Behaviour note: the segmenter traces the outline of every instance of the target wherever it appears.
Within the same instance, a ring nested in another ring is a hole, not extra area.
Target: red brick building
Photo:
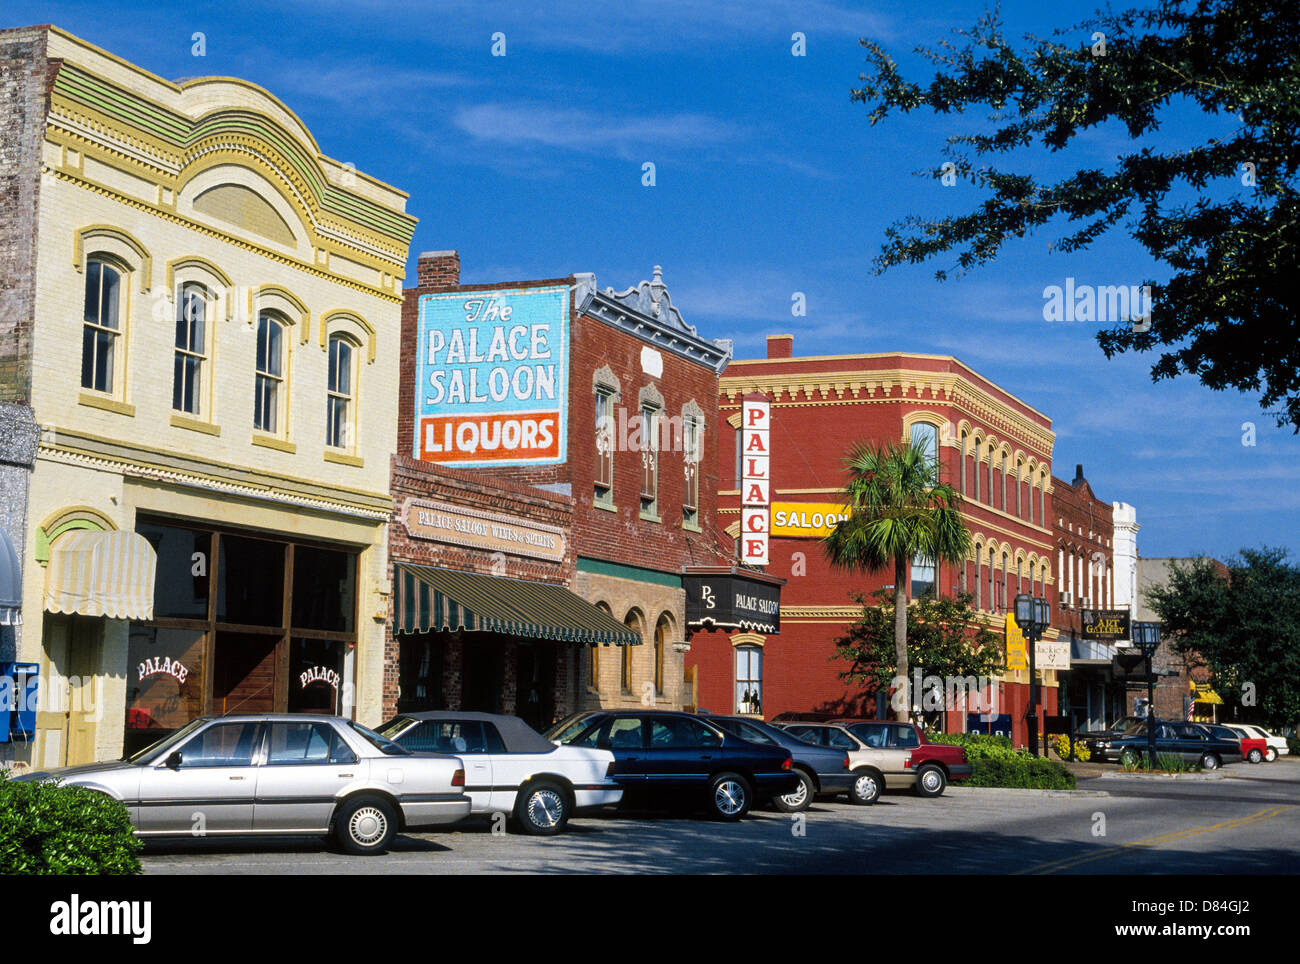
[[[469,569],[488,578],[528,585],[564,586],[624,634],[537,650],[520,663],[519,641],[465,635],[458,658],[449,648],[442,677],[445,704],[554,716],[593,706],[656,705],[678,707],[686,700],[683,657],[687,647],[682,572],[686,566],[715,563],[730,550],[719,547],[715,525],[718,376],[729,359],[729,347],[704,339],[680,317],[656,266],[652,279],[635,287],[598,290],[594,275],[484,285],[459,285],[459,255],[453,251],[425,254],[418,260],[418,286],[405,292],[398,453],[392,484],[399,511],[405,496],[432,501],[458,537],[477,527],[466,513],[483,512],[509,521],[491,523],[471,551],[449,549],[445,532],[435,533],[437,550],[413,543],[400,518],[393,525],[395,635],[391,654],[392,706],[405,705],[424,644],[403,648],[403,566],[428,565],[454,574],[440,577],[424,572],[420,578],[437,583]],[[473,648],[491,650],[491,665],[479,677],[498,677],[499,689],[469,687],[457,674]],[[464,338],[440,321],[458,312],[492,322]],[[565,556],[538,560],[538,532],[559,531]],[[514,544],[490,546],[491,524],[523,531]],[[501,376],[473,363],[495,355],[520,362]],[[558,304],[562,319],[534,306]],[[522,702],[519,693],[544,694]]]
[[[964,566],[929,566],[916,559],[910,569],[911,597],[932,588],[945,595],[967,590],[990,627],[1002,637],[1008,608],[1019,591],[1055,596],[1050,468],[1054,438],[1049,418],[952,357],[900,353],[795,357],[791,335],[769,337],[766,359],[733,361],[720,383],[719,518],[733,537],[739,534],[738,441],[741,399],[748,393],[762,393],[771,403],[771,551],[767,572],[788,580],[782,590],[779,634],[696,632],[688,662],[698,670],[700,705],[716,712],[739,712],[745,693],[760,692],[759,712],[768,718],[784,712],[874,714],[876,698],[839,678],[841,666],[831,660],[835,640],[860,613],[854,594],[868,594],[892,581],[892,572],[847,575],[830,569],[819,542],[829,529],[826,518],[843,509],[839,497],[846,479],[842,459],[855,442],[914,439],[934,449],[942,476],[964,495],[963,517],[974,538],[972,551]],[[1011,669],[998,682],[999,707],[1009,718],[1016,743],[1025,744],[1028,671]],[[1055,670],[1043,671],[1043,714],[1057,711]],[[947,713],[949,729],[964,729],[965,720],[960,711]]]
[[[1073,718],[1076,729],[1099,729],[1126,714],[1126,684],[1114,680],[1110,666],[1117,644],[1084,638],[1081,610],[1111,610],[1115,608],[1115,579],[1113,505],[1097,498],[1083,473],[1083,465],[1077,465],[1074,480],[1053,479],[1052,517],[1056,548],[1057,590],[1052,612],[1054,627],[1071,645],[1071,667],[1062,708]]]

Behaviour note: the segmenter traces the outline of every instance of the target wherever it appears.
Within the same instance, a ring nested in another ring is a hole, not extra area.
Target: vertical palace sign
[[[766,397],[759,394],[745,395],[742,404],[741,443],[742,475],[741,500],[741,561],[748,566],[764,566],[769,563],[770,443],[770,406]]]
[[[566,460],[569,294],[567,285],[545,286],[421,295],[418,305],[418,354],[415,405],[414,458],[461,467],[558,464]]]

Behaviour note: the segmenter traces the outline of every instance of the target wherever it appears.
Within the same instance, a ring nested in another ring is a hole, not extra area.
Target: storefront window
[[[240,625],[273,626],[282,625],[284,617],[283,608],[285,544],[265,540],[223,535],[220,541],[217,616],[218,622]]]
[[[736,669],[735,673],[736,691],[736,712],[748,714],[758,714],[762,712],[762,648],[750,646],[740,646],[735,649]]]
[[[206,669],[204,632],[198,630],[170,629],[132,623],[129,636],[126,699],[126,753],[132,753],[156,741],[168,732],[177,729],[203,713],[204,681]]]
[[[294,571],[292,594],[292,624],[293,628],[350,632],[354,629],[355,611],[355,556],[350,553],[297,545],[294,551],[293,567]]]
[[[291,643],[289,667],[288,712],[310,712],[334,714],[340,712],[344,687],[344,658],[347,644],[336,640],[294,638]]]
[[[212,533],[204,531],[157,524],[141,523],[136,529],[152,546],[157,556],[154,598],[154,618],[176,618],[206,620],[208,616]]]

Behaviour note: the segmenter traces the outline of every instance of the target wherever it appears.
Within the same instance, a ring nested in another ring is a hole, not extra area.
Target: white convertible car
[[[613,779],[615,762],[612,751],[561,745],[550,742],[517,717],[485,713],[448,711],[427,711],[400,714],[379,727],[376,732],[412,752],[454,755],[462,760],[466,773],[465,793],[470,797],[474,814],[503,813],[514,819],[525,833],[548,835],[561,832],[572,813],[618,804],[624,791]]]

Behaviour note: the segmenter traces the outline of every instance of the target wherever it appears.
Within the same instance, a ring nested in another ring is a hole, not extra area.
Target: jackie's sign
[[[561,464],[566,458],[569,293],[566,285],[424,295],[419,298],[417,383],[415,394],[414,458],[460,466]]]

